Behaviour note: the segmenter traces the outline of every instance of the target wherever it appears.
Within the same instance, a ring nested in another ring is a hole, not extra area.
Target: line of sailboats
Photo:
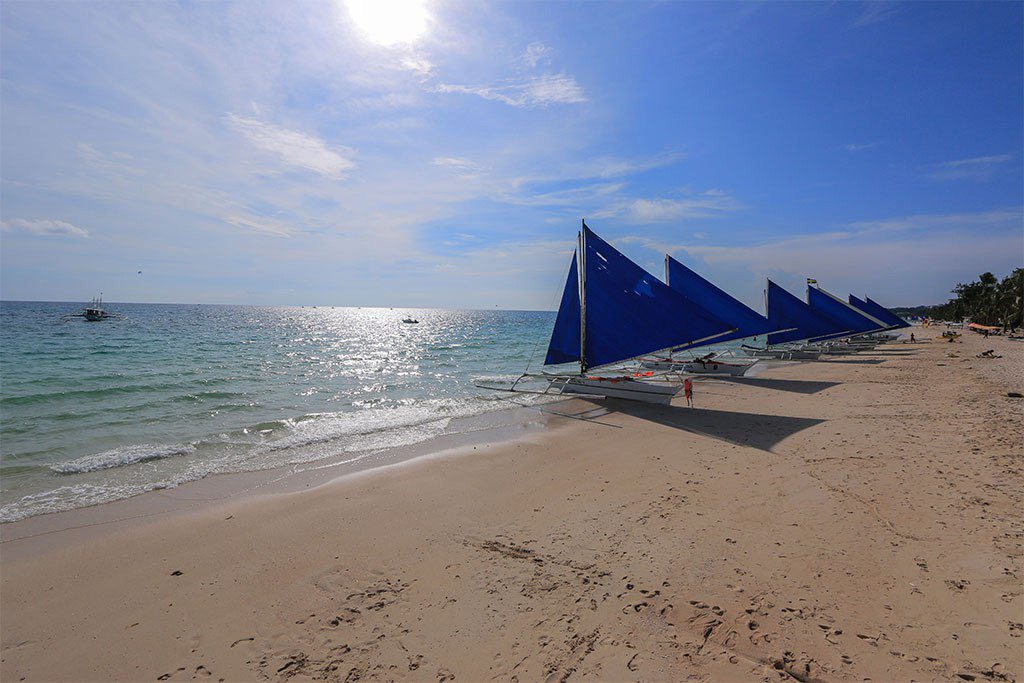
[[[670,256],[665,257],[665,282],[650,274],[589,229],[584,220],[568,272],[541,373],[525,372],[507,388],[481,385],[485,388],[525,393],[581,394],[667,404],[679,390],[681,373],[741,375],[762,359],[817,360],[823,355],[841,355],[871,349],[878,344],[896,338],[909,324],[871,299],[851,296],[845,301],[817,286],[816,280],[809,279],[806,303],[770,280],[765,291],[765,315],[761,315]],[[742,344],[740,352],[695,353],[710,346],[750,339],[754,344]],[[528,388],[539,380],[541,389]],[[570,371],[563,369],[570,364],[577,366]]]

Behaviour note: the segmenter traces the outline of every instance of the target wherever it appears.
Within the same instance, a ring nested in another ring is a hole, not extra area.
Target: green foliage
[[[899,310],[901,315],[927,316],[935,319],[960,322],[965,320],[987,325],[1001,326],[1005,329],[1024,326],[1024,268],[1017,268],[1000,282],[996,276],[989,272],[980,275],[977,281],[957,284],[952,292],[957,296],[944,304],[930,307],[925,306]]]

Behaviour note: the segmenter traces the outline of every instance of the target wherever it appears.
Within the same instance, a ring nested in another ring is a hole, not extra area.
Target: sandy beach
[[[771,367],[752,379],[698,381],[695,408],[577,400],[547,406],[546,427],[518,437],[468,445],[298,491],[246,496],[111,524],[41,533],[49,522],[38,517],[2,527],[2,658],[0,676],[4,681],[507,680],[765,680],[1019,680],[1024,673],[1022,578],[1022,400],[1006,393],[1024,390],[1024,347],[1008,340],[967,334],[960,343],[945,343],[935,328],[914,330],[922,344],[893,343],[853,357]],[[988,348],[1003,358],[977,359]]]

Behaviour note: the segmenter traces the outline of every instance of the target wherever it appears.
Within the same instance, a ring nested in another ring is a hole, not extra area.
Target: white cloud
[[[895,3],[876,0],[871,0],[865,3],[864,9],[852,25],[858,28],[885,21],[892,17],[897,11],[897,7]]]
[[[793,287],[798,286],[806,276],[815,277],[834,292],[899,292],[899,299],[893,303],[925,303],[938,301],[937,295],[960,279],[973,277],[986,270],[1007,272],[1018,263],[1024,242],[1021,232],[1022,211],[1018,208],[963,214],[917,215],[851,223],[831,232],[792,236],[760,244],[734,245],[667,244],[641,239],[645,247],[672,254],[685,253],[704,262],[712,280],[716,272],[748,272],[752,277],[749,291],[743,292],[748,303],[757,300],[756,293],[765,276],[779,278]]]
[[[455,157],[434,157],[431,162],[432,165],[450,168],[463,171],[474,170],[478,169],[479,165],[467,159]]]
[[[533,77],[521,81],[498,86],[475,86],[440,84],[437,89],[441,93],[473,94],[487,100],[498,101],[510,106],[521,107],[542,107],[554,104],[570,104],[587,102],[583,89],[572,76],[547,74]]]
[[[88,230],[64,221],[56,220],[32,219],[13,219],[8,221],[0,221],[0,226],[5,231],[22,232],[38,236],[54,237],[88,238],[89,234]]]
[[[292,232],[290,228],[282,222],[271,219],[263,218],[258,218],[236,215],[232,215],[225,218],[229,224],[267,234],[285,237],[291,236]]]
[[[254,119],[247,118],[228,113],[227,120],[255,146],[277,155],[286,164],[303,168],[331,178],[342,179],[356,167],[356,163],[342,154],[352,155],[352,151],[341,147],[339,152],[329,148],[324,140],[300,131],[286,129]]]
[[[633,160],[610,157],[602,157],[588,160],[578,165],[575,171],[577,177],[610,178],[631,175],[657,168],[671,165],[683,158],[683,153],[666,153],[648,159],[638,160]]]
[[[905,231],[917,229],[933,229],[963,227],[971,229],[981,226],[993,226],[1020,225],[1022,214],[1021,209],[997,209],[983,212],[947,214],[921,214],[895,218],[853,222],[847,226],[860,233]]]
[[[554,49],[540,42],[534,42],[529,44],[524,52],[520,57],[520,61],[534,69],[539,63],[548,59],[554,54]]]
[[[868,143],[851,143],[844,145],[845,149],[850,152],[853,153],[864,151],[871,149],[877,148],[879,144],[878,142],[870,142]]]
[[[670,222],[698,218],[709,218],[740,209],[741,205],[735,198],[718,189],[710,189],[696,196],[680,198],[637,198],[616,203],[594,214],[595,218],[617,217],[631,224],[646,224]]]
[[[414,54],[410,54],[403,57],[399,63],[403,69],[413,72],[423,78],[429,77],[433,73],[434,67],[433,63],[426,58],[422,56]]]
[[[606,201],[608,196],[619,192],[626,186],[622,183],[595,183],[592,184],[540,193],[525,196],[509,195],[504,198],[507,203],[523,206],[561,206],[585,209],[599,202]]]
[[[978,180],[986,180],[999,170],[1002,165],[1012,160],[1013,156],[1009,154],[1000,154],[956,160],[934,164],[928,167],[928,174],[930,178],[937,180],[957,180],[961,179]]]

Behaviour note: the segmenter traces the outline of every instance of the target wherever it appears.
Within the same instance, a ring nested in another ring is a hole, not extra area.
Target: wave
[[[448,420],[453,417],[468,416],[481,411],[475,410],[470,402],[453,399],[434,399],[393,407],[378,407],[361,410],[330,413],[313,413],[294,419],[263,425],[272,429],[283,427],[287,433],[264,444],[261,450],[272,452],[330,442],[346,437],[354,437],[406,429]]]
[[[129,465],[149,461],[190,454],[195,451],[195,447],[191,445],[159,445],[141,444],[121,447],[69,461],[50,465],[50,470],[59,474],[79,474]]]
[[[245,394],[237,392],[203,391],[192,392],[191,390],[216,384],[224,383],[229,380],[216,378],[208,380],[202,380],[187,382],[170,382],[147,384],[135,384],[35,393],[4,397],[0,401],[0,405],[5,406],[31,405],[55,400],[62,401],[71,399],[97,401],[112,396],[175,390],[190,392],[184,395],[161,397],[160,400],[192,401],[207,398],[226,398]]]

